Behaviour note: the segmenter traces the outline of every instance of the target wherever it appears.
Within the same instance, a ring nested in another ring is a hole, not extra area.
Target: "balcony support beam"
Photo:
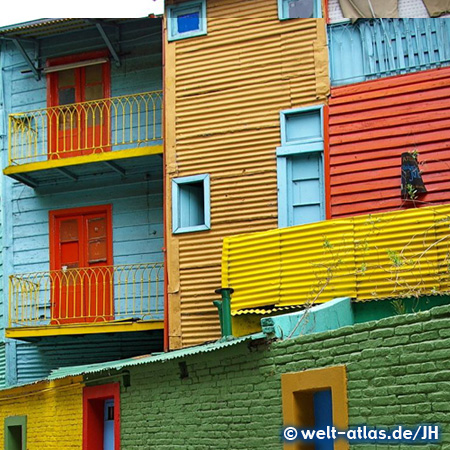
[[[78,179],[78,177],[68,170],[64,168],[57,168],[56,170],[63,175],[69,179],[73,181],[77,181]]]
[[[96,27],[104,41],[110,52],[115,62],[117,67],[120,67],[121,63],[120,59],[117,52],[114,47],[102,26],[102,24],[98,22],[95,23]]]
[[[21,42],[20,43],[18,39],[12,39],[12,41],[25,60],[30,69],[34,75],[36,80],[39,81],[41,77],[40,69],[39,71],[35,66],[30,57],[24,48]]]
[[[104,161],[104,164],[122,176],[126,176],[126,171],[117,164],[111,161]]]
[[[34,188],[38,187],[39,184],[30,177],[26,175],[22,174],[15,174],[10,176],[12,177],[12,178],[34,189]]]

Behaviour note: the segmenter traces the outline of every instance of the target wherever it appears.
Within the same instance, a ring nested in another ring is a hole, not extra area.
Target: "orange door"
[[[49,129],[48,133],[49,159],[56,159],[77,156],[98,152],[110,151],[110,119],[109,104],[103,100],[109,96],[109,63],[104,63],[49,73],[48,121]]]
[[[50,221],[52,230],[51,241],[52,323],[56,324],[105,321],[112,320],[114,315],[113,298],[113,285],[111,245],[111,232],[110,207],[104,207],[100,209],[90,208],[52,212]]]

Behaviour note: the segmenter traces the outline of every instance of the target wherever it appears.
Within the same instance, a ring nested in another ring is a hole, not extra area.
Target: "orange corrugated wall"
[[[211,175],[211,231],[168,236],[169,292],[169,331],[171,348],[192,345],[221,337],[217,311],[212,302],[219,297],[213,291],[221,286],[221,263],[222,241],[224,237],[245,232],[266,230],[277,227],[277,186],[276,147],[280,145],[280,110],[325,103],[329,94],[329,85],[325,26],[325,20],[278,20],[277,0],[207,0],[208,35],[166,44],[166,154],[168,178],[207,173]],[[170,192],[168,192],[166,213],[170,221]]]
[[[450,67],[381,79],[332,89],[330,103],[330,158],[331,212],[333,218],[450,202],[450,86]],[[400,195],[401,173],[401,152],[418,151],[418,158],[428,193],[414,203],[402,200]]]

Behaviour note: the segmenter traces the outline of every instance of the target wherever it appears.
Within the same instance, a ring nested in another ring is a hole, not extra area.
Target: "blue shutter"
[[[287,162],[288,206],[288,226],[300,225],[320,221],[324,219],[322,169],[322,154],[315,152],[296,155],[288,158]]]
[[[180,204],[181,208],[180,212],[181,226],[183,228],[201,225],[205,223],[204,208],[204,188],[202,182],[197,182],[195,183],[185,184],[180,187]]]
[[[279,203],[279,227],[294,226],[325,220],[325,209],[323,171],[323,152],[324,148],[322,106],[317,106],[298,110],[281,112],[281,125],[282,147],[277,148],[277,155]]]

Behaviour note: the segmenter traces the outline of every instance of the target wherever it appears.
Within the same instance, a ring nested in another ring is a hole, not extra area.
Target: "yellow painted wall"
[[[9,416],[27,416],[27,450],[82,450],[82,377],[65,379],[61,381],[41,382],[31,385],[0,391],[0,446],[4,449],[4,419]]]
[[[329,92],[325,26],[324,20],[299,19],[278,21],[277,0],[207,0],[207,35],[168,43],[165,49],[165,96],[166,116],[165,145],[168,182],[166,218],[171,231],[171,201],[170,180],[175,177],[209,173],[211,177],[211,231],[174,235],[169,232],[168,251],[169,286],[169,331],[171,348],[193,345],[219,337],[220,333],[217,311],[211,302],[217,298],[213,291],[221,285],[220,271],[222,238],[240,233],[265,230],[277,227],[277,198],[276,147],[280,145],[279,110],[324,103]]]
[[[225,240],[223,250],[223,285],[234,289],[231,306],[233,312],[275,305],[280,307],[308,303],[321,303],[339,297],[352,297],[358,300],[420,296],[447,292],[449,287],[450,247],[450,204],[331,220],[312,224],[231,237]]]

